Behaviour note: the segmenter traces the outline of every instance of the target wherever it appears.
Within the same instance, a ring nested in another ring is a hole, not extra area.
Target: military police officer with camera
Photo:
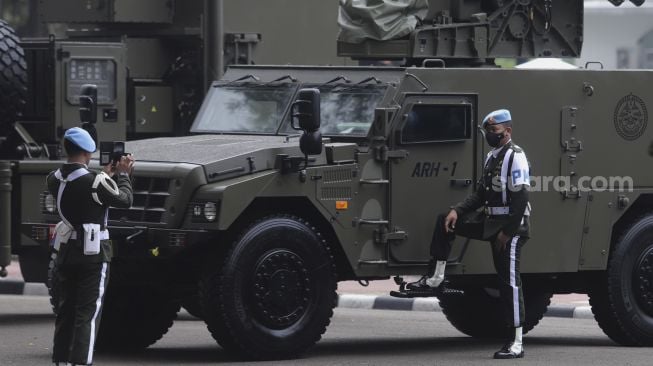
[[[435,296],[456,294],[454,290],[447,289],[444,279],[445,267],[456,235],[491,242],[494,265],[499,278],[499,287],[504,318],[506,326],[512,329],[512,337],[504,347],[493,355],[496,359],[523,358],[522,331],[525,315],[520,273],[520,258],[521,248],[529,238],[530,208],[527,189],[530,184],[530,168],[524,151],[512,142],[512,117],[508,110],[502,109],[490,113],[483,121],[482,130],[488,143],[493,149],[487,155],[484,165],[483,174],[476,191],[465,200],[452,207],[448,214],[438,216],[431,249],[432,261],[427,274],[417,282],[409,283],[406,287],[409,293]]]
[[[135,160],[131,155],[123,156],[104,167],[99,173],[87,169],[92,154],[96,149],[96,142],[86,130],[76,127],[67,130],[64,136],[64,148],[69,160],[59,169],[49,174],[47,181],[49,191],[56,199],[58,212],[61,220],[56,227],[53,245],[58,254],[56,258],[56,277],[53,285],[58,296],[53,353],[53,362],[57,365],[92,365],[95,341],[99,328],[104,295],[109,279],[109,265],[112,255],[112,246],[107,228],[109,206],[124,208],[130,207],[133,199],[130,177]]]

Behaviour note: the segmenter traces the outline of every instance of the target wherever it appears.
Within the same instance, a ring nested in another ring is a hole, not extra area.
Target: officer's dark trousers
[[[500,296],[506,327],[519,327],[523,326],[525,315],[522,286],[520,271],[520,262],[521,248],[529,238],[516,235],[507,242],[504,249],[500,249],[496,244],[494,238],[491,242],[494,265],[498,275]],[[442,214],[438,216],[431,246],[431,254],[436,261],[444,261],[448,259],[456,235],[478,237],[482,236],[482,224],[477,224],[466,225],[464,221],[459,219],[456,225],[455,234],[446,233],[444,224],[446,215]]]
[[[55,284],[59,298],[54,339],[53,362],[69,362],[82,365],[92,364],[93,351],[100,322],[104,294],[108,284],[109,272],[109,262],[95,263],[61,264],[57,266],[57,280]]]

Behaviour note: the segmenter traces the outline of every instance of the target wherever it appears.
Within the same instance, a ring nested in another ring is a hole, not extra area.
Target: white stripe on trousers
[[[102,304],[102,297],[103,299],[106,277],[107,264],[108,263],[104,262],[102,267],[100,280],[99,287],[99,293],[98,297],[96,301],[96,308],[95,312],[91,321],[91,326],[89,346],[87,358],[87,364],[92,364],[93,353],[94,349],[95,337],[95,326],[97,317],[99,314]]]
[[[512,238],[510,246],[510,286],[512,287],[513,297],[513,319],[515,328],[520,326],[519,296],[519,289],[516,284],[516,253],[517,243],[519,239],[519,235],[517,235]]]

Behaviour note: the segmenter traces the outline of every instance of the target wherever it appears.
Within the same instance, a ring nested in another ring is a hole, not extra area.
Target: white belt
[[[109,238],[109,231],[107,230],[103,230],[105,231],[100,231],[98,234],[100,238],[100,240],[108,240]],[[70,237],[70,239],[77,239],[77,231],[74,231]]]
[[[499,207],[486,207],[484,212],[488,215],[509,215],[510,211],[510,208],[506,206],[503,206]]]

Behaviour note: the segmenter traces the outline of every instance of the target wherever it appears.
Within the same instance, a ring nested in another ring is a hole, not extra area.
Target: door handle
[[[472,185],[472,179],[450,179],[450,185],[454,187],[468,187]]]

